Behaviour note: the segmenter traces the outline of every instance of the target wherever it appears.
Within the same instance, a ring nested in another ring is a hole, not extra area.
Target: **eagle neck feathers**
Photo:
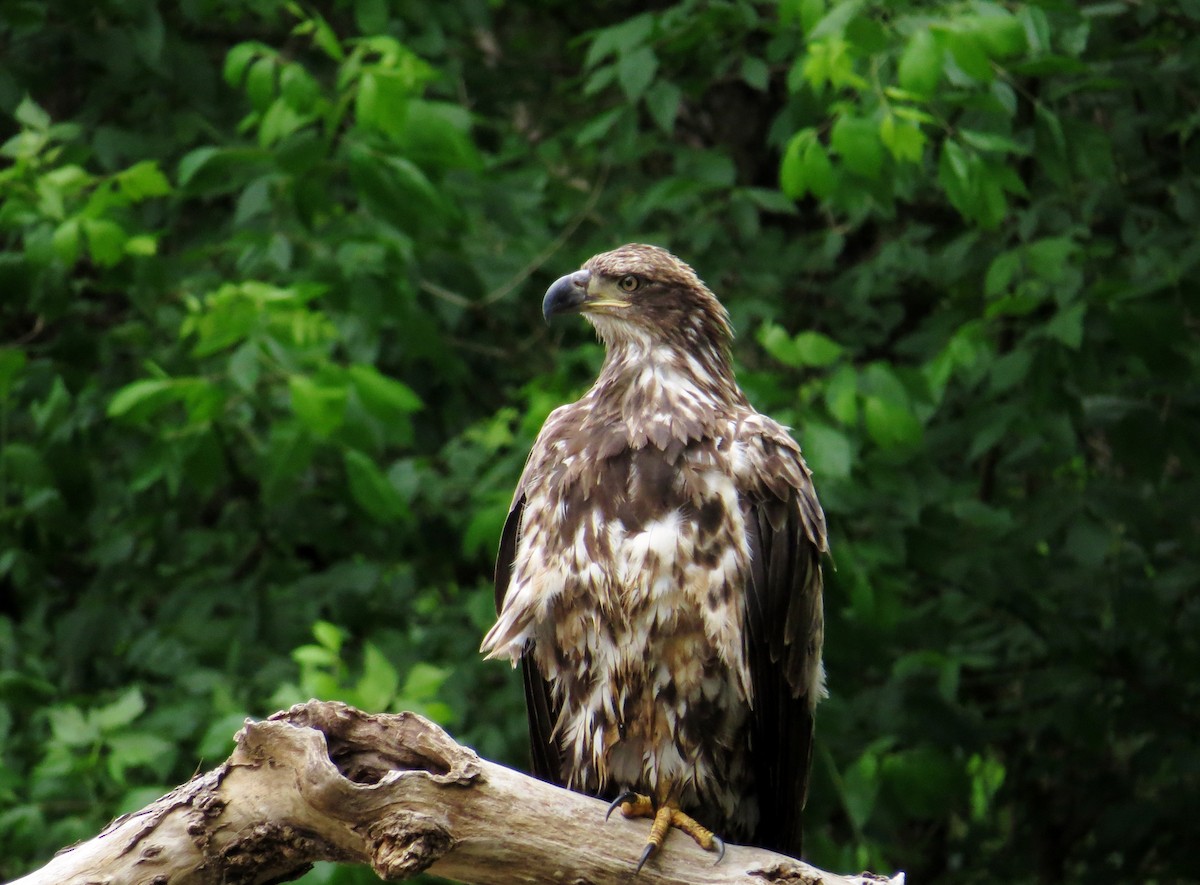
[[[606,336],[606,359],[594,385],[577,404],[584,409],[583,423],[609,439],[603,447],[608,450],[620,444],[636,450],[651,445],[666,451],[696,440],[716,436],[736,412],[748,404],[735,382],[727,340],[705,338],[696,330],[677,330],[671,338],[654,340],[631,336]]]

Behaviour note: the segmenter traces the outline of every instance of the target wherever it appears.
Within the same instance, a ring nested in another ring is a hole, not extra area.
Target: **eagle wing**
[[[823,690],[821,655],[823,623],[821,555],[826,549],[824,517],[799,450],[785,430],[769,427],[751,443],[759,455],[757,487],[743,492],[743,505],[751,565],[750,580],[746,589],[746,650],[752,690],[751,739],[760,815],[755,844],[799,857],[802,849],[802,816],[811,765],[815,704]]]
[[[550,686],[526,648],[520,664],[524,686],[529,727],[532,774],[540,779],[564,786],[561,752],[552,734],[560,712],[552,701]],[[501,611],[512,576],[525,506],[525,494],[519,485],[510,512],[503,527],[495,571],[495,602],[497,613]]]

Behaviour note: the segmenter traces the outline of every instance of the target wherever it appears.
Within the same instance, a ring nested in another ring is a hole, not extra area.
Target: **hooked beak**
[[[548,324],[554,315],[580,311],[587,298],[587,288],[592,274],[587,270],[578,270],[555,281],[547,291],[543,301],[543,317]]]

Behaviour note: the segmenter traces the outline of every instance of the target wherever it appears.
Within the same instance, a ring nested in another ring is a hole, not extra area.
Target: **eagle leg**
[[[647,861],[662,845],[670,828],[674,827],[688,834],[702,849],[718,852],[717,864],[724,858],[725,844],[721,839],[670,802],[656,808],[652,800],[631,790],[624,790],[609,806],[606,819],[619,807],[626,818],[653,818],[650,835],[636,868],[639,872]]]

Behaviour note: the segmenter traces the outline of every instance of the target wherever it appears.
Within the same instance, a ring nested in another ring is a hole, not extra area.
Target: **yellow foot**
[[[725,845],[720,838],[679,809],[674,803],[669,802],[657,808],[650,798],[627,790],[609,805],[606,820],[618,806],[626,818],[653,818],[653,823],[647,844],[637,866],[639,872],[646,862],[662,845],[670,828],[674,827],[688,834],[702,849],[718,852],[717,863],[724,857]]]

